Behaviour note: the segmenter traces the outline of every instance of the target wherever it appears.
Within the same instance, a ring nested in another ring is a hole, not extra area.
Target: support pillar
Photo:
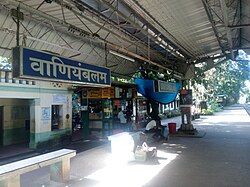
[[[20,175],[17,174],[16,176],[9,178],[8,178],[4,180],[0,181],[0,187],[18,187],[22,186],[20,184]]]
[[[40,140],[37,140],[36,134],[39,128],[38,127],[39,122],[38,121],[37,119],[40,119],[40,99],[36,99],[32,100],[32,101],[30,105],[30,138],[29,147],[35,149],[37,148],[37,142]]]
[[[65,158],[64,157],[62,161],[51,165],[50,168],[50,176],[51,180],[58,182],[65,182],[69,180],[70,178],[70,158],[68,157]]]
[[[184,134],[189,134],[193,135],[197,133],[196,128],[195,130],[191,122],[192,119],[190,118],[192,117],[191,112],[191,108],[193,103],[192,102],[192,90],[181,90],[180,93],[180,101],[181,119],[182,121],[180,129],[179,128],[178,132]],[[186,122],[185,120],[186,117]]]
[[[182,121],[180,130],[183,131],[192,131],[194,130],[193,126],[191,122],[191,106],[189,107],[181,107],[181,117]],[[185,116],[186,118],[186,123],[185,120]]]

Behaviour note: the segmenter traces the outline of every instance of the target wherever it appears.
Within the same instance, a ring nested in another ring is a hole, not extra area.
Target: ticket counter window
[[[89,100],[89,119],[92,120],[102,120],[103,117],[102,112],[102,101],[100,100]]]
[[[52,105],[52,117],[51,121],[52,119],[51,124],[52,125],[51,128],[52,130],[56,130],[62,128],[62,105]]]

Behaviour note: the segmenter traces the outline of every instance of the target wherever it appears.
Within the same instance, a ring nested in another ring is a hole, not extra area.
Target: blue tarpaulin
[[[146,98],[150,100],[153,100],[157,102],[162,104],[166,104],[170,103],[174,101],[176,97],[180,87],[180,84],[178,83],[172,83],[175,84],[176,90],[175,88],[175,93],[161,92],[155,92],[155,89],[154,80],[144,79],[136,78],[135,81],[137,87],[137,91],[141,94]]]

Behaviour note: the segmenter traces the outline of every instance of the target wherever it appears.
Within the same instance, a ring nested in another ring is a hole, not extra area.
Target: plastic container
[[[170,134],[176,134],[176,123],[168,123],[169,133]]]

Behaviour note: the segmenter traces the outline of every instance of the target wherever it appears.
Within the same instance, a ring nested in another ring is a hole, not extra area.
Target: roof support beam
[[[218,42],[221,49],[224,55],[226,55],[226,53],[224,47],[220,38],[219,33],[217,30],[215,23],[213,19],[212,13],[211,11],[208,3],[207,0],[202,0],[203,5],[207,14],[209,20],[211,24],[213,30]]]
[[[241,28],[250,27],[250,24],[242,24],[238,25],[229,25],[228,27],[233,29],[237,29]]]
[[[64,15],[66,19],[61,19],[51,16],[50,15],[33,8],[21,2],[18,2],[13,0],[9,0],[5,2],[10,7],[15,7],[20,6],[20,10],[25,10],[26,13],[32,13],[30,17],[26,17],[26,19],[34,20],[42,22],[42,23],[47,25],[50,27],[52,27],[54,32],[59,31],[63,33],[68,33],[70,28],[71,29],[75,32],[71,32],[71,34],[78,38],[82,40],[86,39],[86,38],[92,41],[102,45],[103,46],[106,42],[109,47],[117,50],[141,60],[153,65],[169,71],[175,71],[169,67],[167,67],[170,63],[174,64],[176,62],[170,61],[169,61],[160,55],[158,56],[163,58],[162,63],[162,65],[158,62],[151,60],[148,59],[130,51],[126,50],[120,46],[118,46],[114,47],[115,44],[110,43],[105,39],[101,37],[97,36],[93,36],[93,34],[87,31],[78,26],[77,27],[67,22],[67,14]],[[77,53],[73,55],[79,55],[79,51],[72,49],[72,52],[76,52]],[[178,77],[182,76],[182,73],[179,73],[175,72],[175,74],[179,76]],[[83,12],[78,12],[77,16],[81,17],[82,13]],[[130,42],[130,44],[133,40],[131,38],[127,37],[127,38]],[[32,37],[28,38],[27,36],[27,39],[33,39],[36,37]],[[75,9],[73,10],[77,11],[77,8],[70,5]],[[66,8],[60,4],[59,4],[61,8]],[[142,45],[142,41],[137,40],[139,41]],[[151,52],[151,57],[153,56]],[[115,33],[118,35],[118,32]],[[66,1],[62,1],[60,2],[64,2]],[[44,40],[44,42],[48,42],[46,41]],[[66,0],[69,1],[71,0]]]
[[[135,10],[136,10],[137,14],[138,14],[142,17],[146,19],[151,25],[155,25],[154,26],[161,34],[167,38],[176,46],[189,56],[192,57],[194,56],[190,51],[181,45],[177,38],[176,38],[169,32],[154,18],[139,5],[140,4],[135,1],[129,0],[123,0],[127,5],[131,7]]]
[[[205,68],[206,69],[202,71],[205,72],[221,64],[225,62],[227,62],[228,58],[224,57],[222,58],[217,62],[216,63],[213,61],[209,60],[206,62],[208,66]]]
[[[134,36],[133,36],[126,32],[121,28],[105,18],[101,15],[95,12],[92,11],[94,10],[89,10],[86,6],[85,8],[83,2],[81,3],[78,2],[73,0],[65,0],[65,2],[54,0],[54,2],[60,4],[64,4],[64,6],[73,6],[69,4],[72,4],[79,8],[77,9],[82,9],[93,17],[94,19],[91,19],[83,14],[79,12],[73,8],[71,10],[74,14],[80,16],[78,17],[82,17],[87,20],[106,31],[120,38],[131,44],[128,46],[135,45],[139,48],[137,49],[143,49],[146,51],[147,51],[147,47],[144,43]],[[172,63],[174,62],[169,61],[160,55],[156,53],[156,51],[151,49],[151,55],[157,56],[163,62]],[[97,22],[95,18],[98,18],[99,21],[101,20],[99,19],[103,20],[103,23],[106,23],[104,27],[99,23],[101,22]],[[117,12],[116,9],[110,9],[109,7],[110,11],[113,10],[113,12]],[[144,30],[145,29],[147,28],[143,26]]]
[[[227,6],[225,0],[220,0],[221,7],[223,19],[225,30],[226,28],[226,33],[228,42],[229,48],[231,54],[231,58],[234,59],[234,54],[232,50],[233,47],[232,36],[231,30],[228,28],[229,24],[229,20],[227,10]]]
[[[211,59],[207,59],[209,60],[205,61],[207,65],[203,70],[202,68],[202,71],[198,73],[196,73],[196,75],[197,77],[201,75],[203,73],[221,64],[225,62],[227,62],[228,58],[224,57],[222,57],[222,58],[217,61],[218,62],[215,62]]]
[[[148,31],[149,28],[147,27],[142,27],[140,26],[120,11],[118,7],[115,7],[106,0],[100,0],[107,6],[114,11],[116,11],[118,15],[122,17],[125,20],[130,23],[133,27],[138,29],[139,30],[144,34],[146,35],[150,35],[150,33]],[[184,58],[179,55],[180,54],[176,53],[176,50],[174,49],[172,49],[168,46],[165,47],[169,50],[169,51],[178,58],[184,60]],[[158,41],[158,40],[154,38],[156,37],[151,37],[151,40],[156,41],[154,42],[162,43],[163,47],[164,46],[166,45],[161,42],[163,41]]]
[[[109,42],[105,42],[108,44],[106,45],[114,49],[115,49],[124,54],[127,55],[131,56],[146,62],[152,65],[156,66],[165,70],[167,70],[172,72],[173,70],[168,68],[150,60],[150,59],[145,58],[141,56],[131,52],[123,48],[121,48],[121,47]],[[179,79],[179,77],[183,77],[183,74],[175,72],[176,76],[177,74],[176,78]]]

